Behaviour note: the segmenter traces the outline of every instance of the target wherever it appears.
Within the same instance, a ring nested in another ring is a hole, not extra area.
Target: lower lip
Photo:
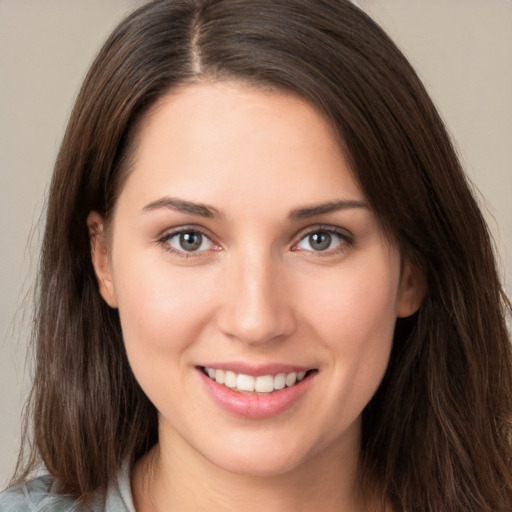
[[[202,370],[198,371],[207,391],[214,401],[222,408],[230,413],[240,417],[252,419],[260,419],[269,418],[284,412],[292,407],[306,391],[314,379],[315,374],[311,374],[295,385],[267,394],[246,394],[235,391],[213,380],[204,374]]]

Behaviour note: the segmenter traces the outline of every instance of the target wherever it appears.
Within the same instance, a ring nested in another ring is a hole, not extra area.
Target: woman
[[[29,410],[34,449],[20,462],[17,484],[0,497],[0,510],[205,510],[256,510],[445,511],[509,511],[512,507],[510,427],[512,387],[510,348],[505,319],[511,309],[500,287],[487,230],[438,115],[412,68],[390,40],[366,15],[347,1],[250,0],[159,0],[141,7],[114,31],[92,66],[78,98],[58,157],[51,188],[42,258],[36,333],[37,367]],[[48,474],[23,484],[40,461]]]

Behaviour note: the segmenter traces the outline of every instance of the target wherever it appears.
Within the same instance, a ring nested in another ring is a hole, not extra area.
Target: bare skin
[[[135,465],[131,477],[137,512],[214,510],[223,511],[372,511],[376,505],[359,491],[357,468],[360,452],[361,413],[377,389],[387,367],[396,317],[411,315],[419,306],[424,292],[421,278],[384,236],[377,219],[369,207],[326,120],[306,102],[295,97],[222,82],[187,86],[163,98],[142,125],[136,144],[134,164],[120,194],[108,232],[100,237],[103,219],[93,211],[89,217],[95,269],[103,298],[119,311],[128,358],[136,378],[159,413],[159,445]],[[247,391],[220,381],[229,370],[236,375],[236,386],[257,385],[262,375],[277,388],[269,392]],[[276,387],[281,372],[294,381],[283,389]]]

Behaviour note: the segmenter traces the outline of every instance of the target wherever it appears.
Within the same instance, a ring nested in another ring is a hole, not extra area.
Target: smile
[[[238,392],[246,393],[269,394],[287,387],[291,387],[305,378],[310,371],[304,371],[284,373],[278,373],[274,375],[269,375],[253,376],[228,370],[203,367],[202,369],[203,373],[216,382]]]
[[[319,372],[316,368],[307,370],[306,368],[280,364],[255,367],[237,363],[220,364],[215,368],[208,366],[197,366],[198,374],[203,382],[205,391],[215,403],[230,414],[247,419],[261,419],[270,418],[289,410],[297,404],[313,385]]]

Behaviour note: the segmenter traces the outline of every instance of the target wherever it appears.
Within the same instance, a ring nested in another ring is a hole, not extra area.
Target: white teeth
[[[215,379],[217,383],[222,384],[226,383],[225,382],[226,371],[219,369],[217,370],[215,370],[215,375],[214,379]]]
[[[255,389],[256,392],[267,393],[274,391],[274,377],[270,375],[266,375],[264,376],[259,376],[256,378]]]
[[[255,388],[255,378],[252,376],[247,375],[243,374],[238,374],[236,382],[236,386],[239,391],[246,391],[253,392]]]
[[[277,390],[284,389],[286,385],[286,374],[284,373],[279,373],[281,374],[277,374],[274,378],[274,388]]]
[[[226,371],[225,374],[225,381],[224,383],[227,387],[234,388],[236,387],[237,376],[234,372],[230,371]]]
[[[205,371],[208,376],[219,384],[223,384],[228,387],[243,392],[270,393],[276,390],[280,390],[286,387],[290,387],[304,379],[307,371],[285,373],[281,373],[274,375],[267,375],[255,377],[250,375],[242,374],[238,374],[232,371],[219,369],[209,368],[205,367]]]
[[[297,373],[295,372],[293,372],[286,375],[286,377],[285,382],[287,387],[289,387],[295,384],[297,377]]]

